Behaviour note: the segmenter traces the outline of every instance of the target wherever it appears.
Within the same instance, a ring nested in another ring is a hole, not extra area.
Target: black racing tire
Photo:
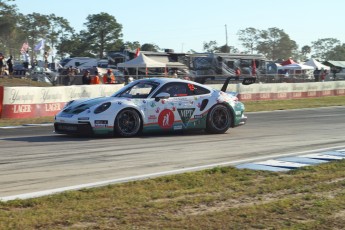
[[[142,122],[141,116],[139,114],[136,110],[132,109],[122,109],[118,114],[115,119],[114,124],[114,128],[115,134],[116,134],[122,137],[132,137],[137,135],[141,132]]]
[[[207,120],[206,127],[205,131],[209,133],[216,134],[220,134],[224,133],[231,127],[232,121],[232,115],[228,108],[225,105],[221,104],[217,104],[211,108],[207,116]]]

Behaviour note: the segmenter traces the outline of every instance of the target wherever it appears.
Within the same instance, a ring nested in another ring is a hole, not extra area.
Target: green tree
[[[302,47],[301,50],[301,54],[306,56],[307,55],[311,53],[311,47],[306,45]]]
[[[62,41],[65,35],[69,34],[73,34],[74,30],[73,29],[69,24],[69,22],[65,19],[61,17],[58,17],[54,14],[50,14],[52,15],[48,15],[50,26],[50,28],[46,37],[50,45],[50,48],[53,49]]]
[[[217,53],[219,50],[218,46],[216,45],[218,45],[216,41],[211,41],[209,42],[204,42],[203,45],[203,50],[209,53]]]
[[[323,39],[319,39],[316,41],[312,42],[312,47],[313,51],[314,51],[312,56],[313,58],[317,58],[321,60],[327,60],[327,53],[333,50],[336,46],[340,46],[341,45],[339,40],[334,38],[325,38]]]
[[[136,49],[141,47],[140,43],[137,41],[131,42],[127,41],[126,43],[125,41],[123,48],[125,49],[134,50],[132,51],[136,50]]]
[[[283,30],[276,28],[270,28],[267,30],[262,30],[260,36],[260,40],[258,41],[257,50],[258,52],[263,54],[269,59],[273,60],[280,59],[284,59],[292,56],[295,51],[296,51],[298,47],[295,41],[291,40],[289,36]]]
[[[330,60],[345,61],[345,44],[343,43],[342,45],[338,45],[331,50],[326,53],[325,56],[326,59],[324,60]]]
[[[17,51],[21,48],[17,47],[19,34],[17,30],[17,23],[19,15],[17,13],[17,9],[16,5],[12,5],[13,0],[7,0],[3,1],[0,1],[0,50],[7,55],[9,54],[14,55]]]
[[[62,58],[66,56],[67,54],[72,57],[96,57],[96,55],[87,36],[88,36],[88,32],[84,30],[83,30],[78,34],[73,34],[72,36],[63,38],[62,37],[61,41],[58,46],[58,53]]]
[[[238,39],[242,42],[242,46],[247,49],[245,52],[249,52],[249,53],[253,54],[254,50],[257,50],[257,46],[260,38],[261,32],[260,30],[250,27],[243,30],[239,30],[237,34],[238,35]]]
[[[157,51],[162,50],[155,44],[146,43],[142,45],[140,49],[142,50],[140,51],[146,51],[159,52]]]
[[[23,33],[23,36],[25,36],[25,40],[29,43],[32,48],[41,40],[46,38],[46,37],[49,32],[50,25],[49,18],[47,15],[43,15],[38,13],[33,13],[24,16],[20,18],[19,23],[21,32]],[[37,59],[36,58],[37,54],[33,51],[31,54],[31,60]]]
[[[222,53],[230,53],[230,49],[231,47],[227,45],[222,45],[224,46],[219,47],[219,51]]]
[[[87,16],[87,22],[83,24],[87,27],[87,31],[85,34],[87,37],[87,41],[90,45],[92,50],[98,53],[98,58],[104,58],[105,51],[110,50],[114,50],[115,48],[120,49],[123,44],[121,39],[122,35],[122,25],[117,22],[114,16],[107,13],[102,12],[102,13]]]

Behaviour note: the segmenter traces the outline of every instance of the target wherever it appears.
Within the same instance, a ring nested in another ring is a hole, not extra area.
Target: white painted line
[[[255,162],[253,163],[255,164],[266,165],[270,166],[283,167],[297,168],[300,167],[309,166],[308,164],[298,163],[293,162],[289,162],[277,160],[265,160],[267,161]]]
[[[313,150],[304,151],[292,153],[280,154],[272,156],[266,157],[262,156],[260,157],[256,157],[240,160],[210,164],[206,165],[199,166],[180,169],[166,171],[148,174],[141,175],[122,178],[91,183],[72,186],[53,189],[35,192],[23,194],[14,195],[12,196],[0,197],[0,201],[8,201],[18,199],[27,199],[45,196],[59,193],[68,191],[84,189],[89,188],[99,187],[113,184],[126,182],[130,181],[147,179],[149,178],[174,174],[177,174],[186,172],[195,171],[212,168],[216,167],[234,165],[249,162],[263,160],[285,156],[291,156],[295,155],[311,153],[321,151],[332,150],[341,148],[345,148],[345,146],[338,146],[336,147],[332,147]]]
[[[0,129],[14,129],[21,128],[36,127],[53,126],[53,123],[45,123],[43,124],[26,124],[18,126],[8,126],[0,127]]]
[[[329,155],[320,153],[314,153],[316,154],[311,154],[303,155],[302,157],[312,158],[319,159],[323,159],[336,160],[340,160],[345,158],[345,157],[337,156],[333,155]]]

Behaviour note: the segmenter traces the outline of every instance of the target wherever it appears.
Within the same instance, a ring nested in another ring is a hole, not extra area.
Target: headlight
[[[95,114],[97,114],[105,111],[110,107],[111,103],[109,102],[105,103],[104,103],[96,108],[94,111]]]

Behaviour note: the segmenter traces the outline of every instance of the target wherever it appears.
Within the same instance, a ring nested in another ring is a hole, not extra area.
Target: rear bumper
[[[55,121],[54,126],[55,133],[62,134],[82,135],[93,135],[93,130],[90,124],[91,123],[84,123],[76,124],[64,123],[56,122]]]

